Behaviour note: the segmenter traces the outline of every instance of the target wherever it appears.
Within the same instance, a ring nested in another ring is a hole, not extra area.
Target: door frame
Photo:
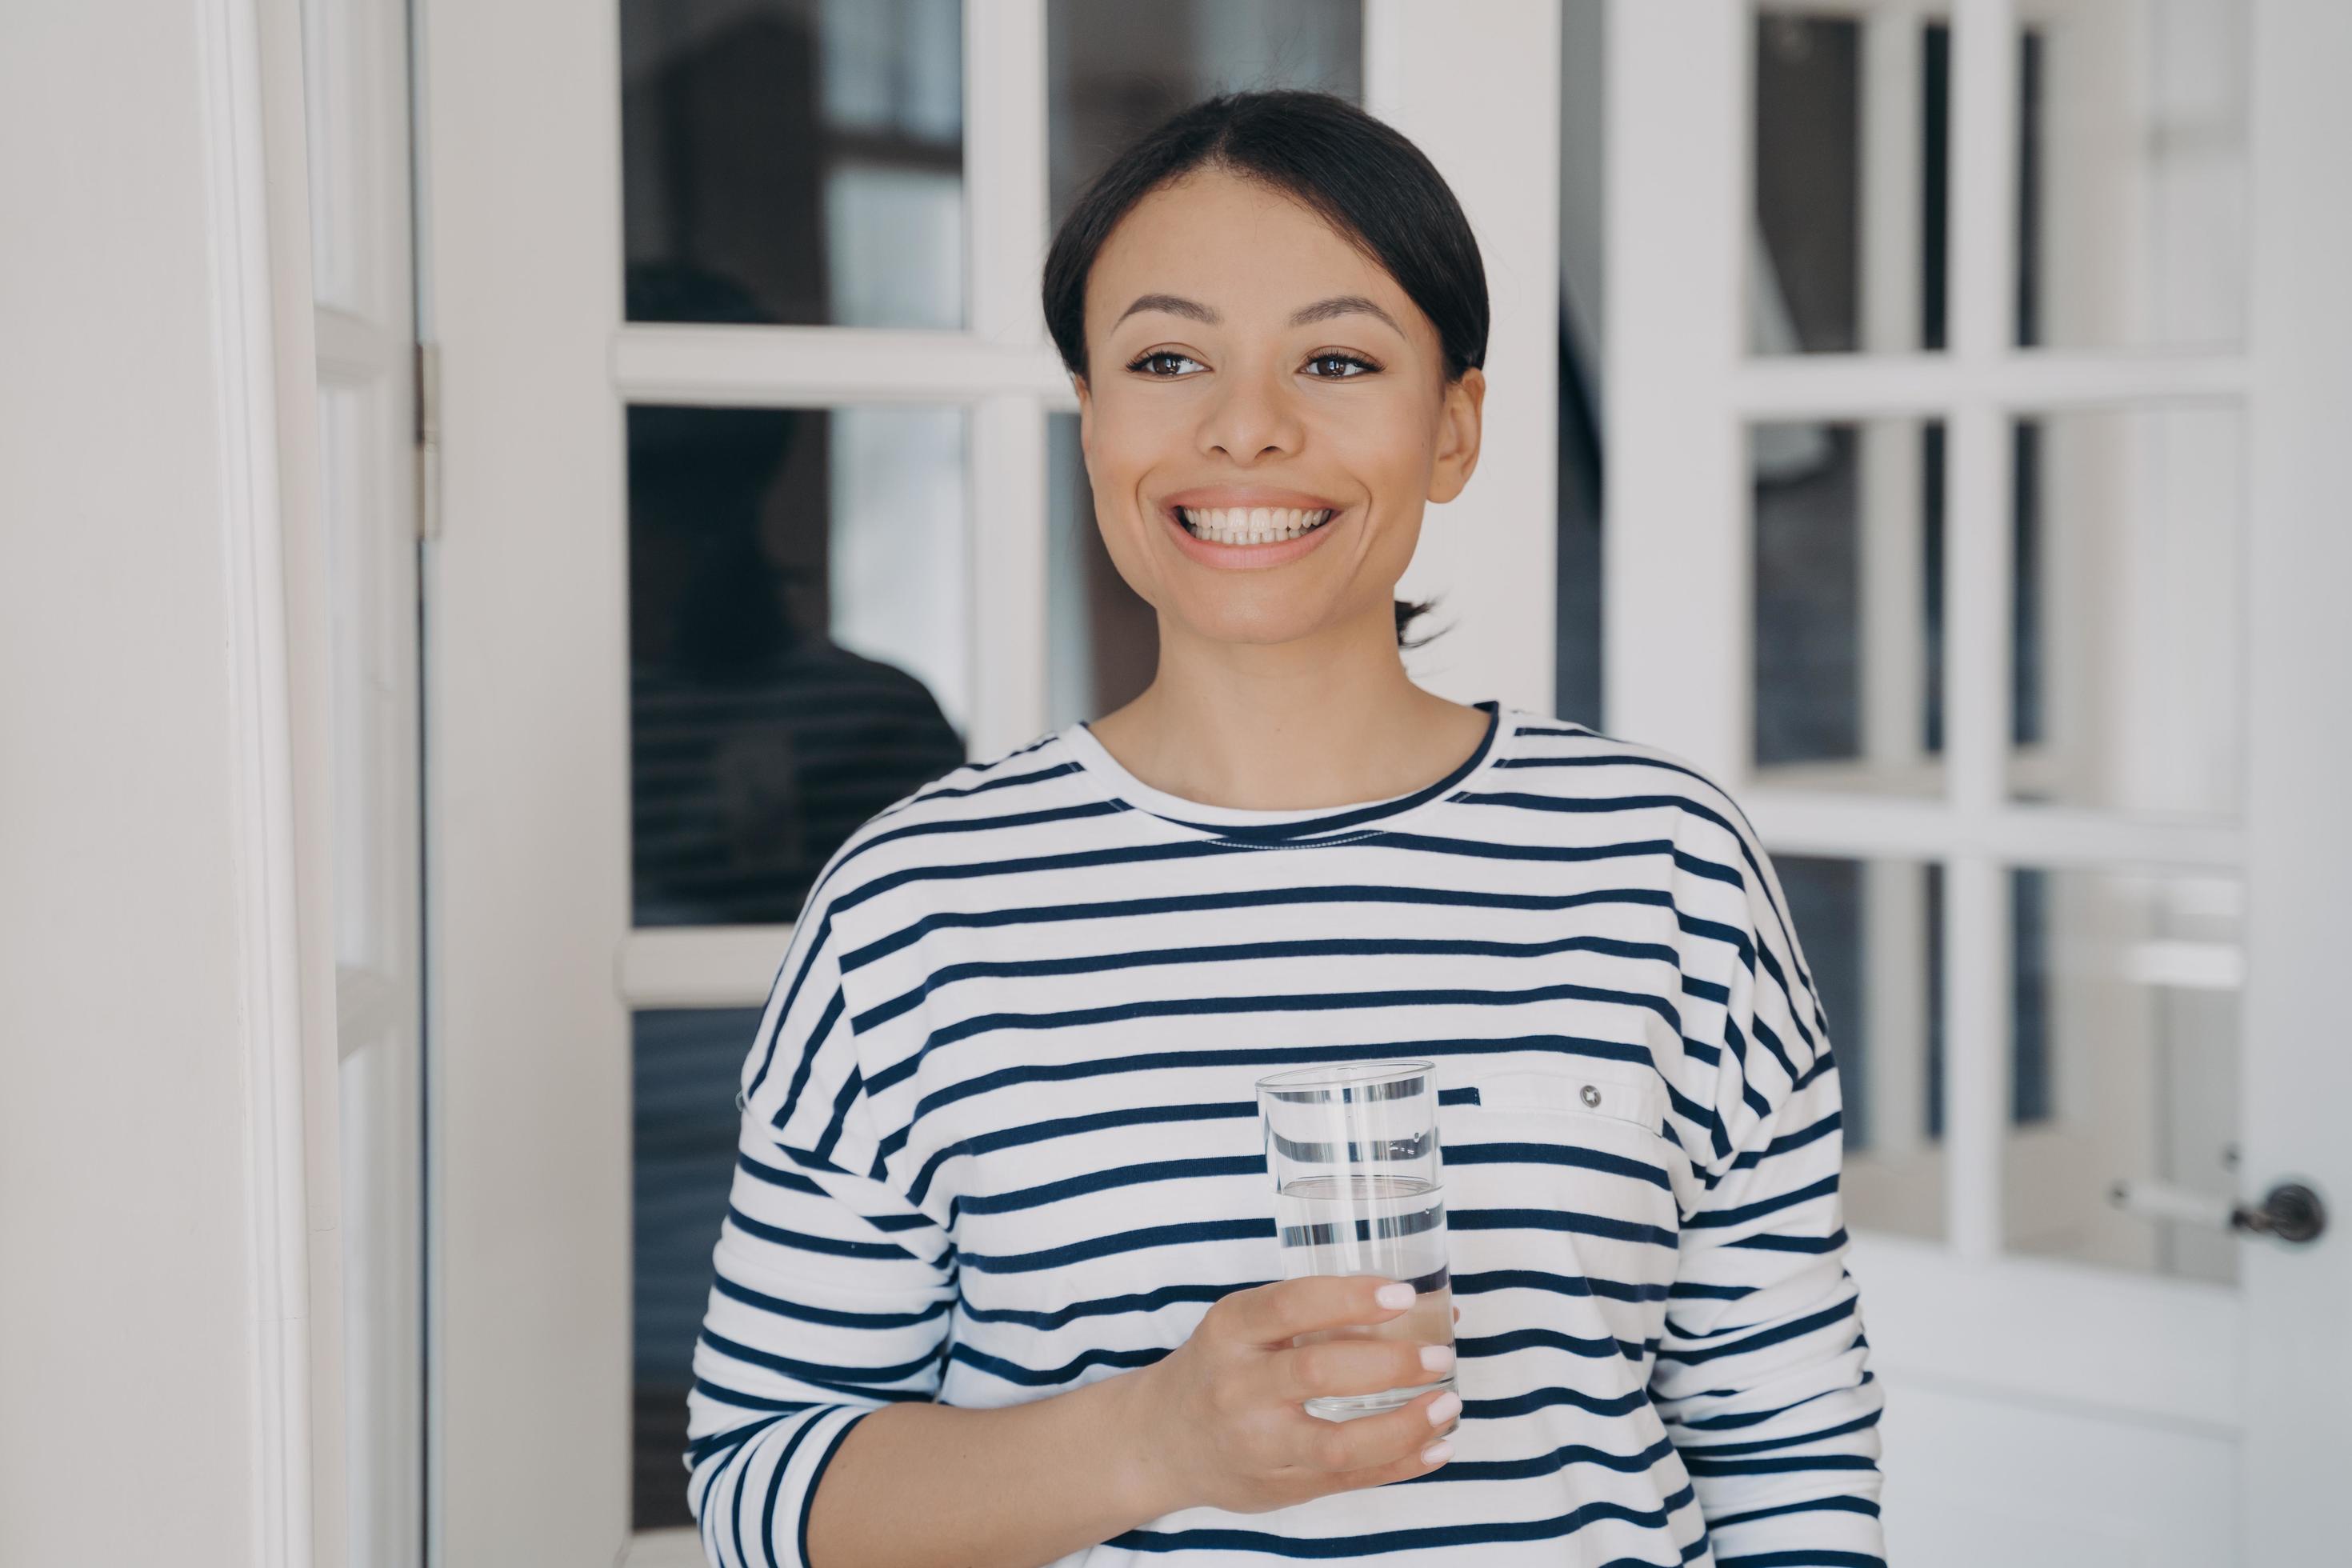
[[[990,548],[972,552],[972,757],[1002,753],[1045,727],[1046,415],[1076,406],[1038,315],[1037,280],[1045,247],[1045,0],[966,0],[965,63],[968,330],[630,326],[622,319],[618,10],[546,0],[422,1],[430,337],[441,366],[440,531],[425,555],[430,1154],[429,1562],[572,1564],[687,1552],[693,1541],[631,1542],[629,1510],[629,1025],[632,1007],[757,1005],[791,929],[630,930],[624,407],[633,402],[803,407],[893,399],[961,403],[970,413],[968,520]],[[1551,698],[1558,299],[1559,15],[1549,0],[1491,0],[1473,16],[1403,0],[1365,0],[1366,106],[1413,137],[1452,182],[1486,252],[1494,321],[1480,473],[1462,498],[1432,512],[1402,593],[1444,595],[1435,618],[1453,629],[1413,660],[1415,677],[1440,693],[1547,709]]]

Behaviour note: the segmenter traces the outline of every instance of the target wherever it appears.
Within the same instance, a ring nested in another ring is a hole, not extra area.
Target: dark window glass
[[[1050,214],[1058,224],[1079,191],[1139,135],[1185,106],[1224,90],[1288,87],[1316,89],[1361,102],[1361,0],[1156,0],[1149,5],[1103,4],[1098,0],[1049,0],[1046,15]]]
[[[761,1016],[760,1009],[639,1011],[633,1024],[633,1165],[632,1184],[633,1528],[639,1531],[692,1525],[684,1465],[692,1356],[714,1277],[714,1252],[733,1180],[740,1116],[733,1099]]]
[[[1753,89],[1754,227],[1748,261],[1749,346],[1752,353],[1897,352],[1943,348],[1948,198],[1948,29],[1891,14],[1863,19],[1783,10],[1776,5],[1756,16]]]
[[[1943,493],[1939,424],[1898,416],[1857,424],[1777,423],[1753,426],[1748,443],[1753,491],[1754,611],[1752,626],[1754,762],[1774,783],[1928,795],[1943,786],[1942,763],[1934,743],[1941,658],[1940,545]]]
[[[791,922],[824,861],[859,824],[898,798],[962,763],[969,698],[961,410],[930,408],[726,409],[640,406],[629,410],[629,583],[634,915],[638,926]]]
[[[1778,854],[1773,858],[1805,962],[1821,1000],[1843,1094],[1842,1128],[1846,1163],[1843,1184],[1850,1225],[1934,1240],[1945,1234],[1945,1154],[1928,1124],[1927,1075],[1933,1070],[1934,1004],[1941,959],[1931,907],[1937,887],[1934,864]]]
[[[958,329],[965,321],[963,247],[962,16],[960,0],[625,0],[621,7],[625,257],[630,266],[679,266],[730,281],[751,304],[750,320],[769,323]],[[629,321],[699,321],[667,296],[631,292]]]

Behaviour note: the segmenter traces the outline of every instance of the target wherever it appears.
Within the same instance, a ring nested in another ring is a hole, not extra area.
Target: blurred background
[[[214,715],[236,786],[192,796],[175,761],[134,832],[88,818],[122,892],[190,835],[223,847],[156,916],[228,933],[186,973],[244,975],[218,1002],[226,1200],[189,1239],[278,1263],[216,1279],[218,1344],[247,1346],[257,1553],[219,1562],[700,1563],[682,1468],[687,1390],[735,1155],[737,1075],[810,881],[853,827],[929,778],[1123,704],[1152,679],[1156,627],[1100,544],[1068,384],[1037,320],[1037,273],[1053,225],[1131,137],[1210,92],[1280,85],[1332,91],[1398,124],[1453,182],[1480,237],[1496,306],[1479,478],[1430,520],[1402,594],[1438,599],[1407,668],[1457,701],[1495,697],[1682,753],[1732,788],[1775,858],[1845,1081],[1846,1204],[1885,1415],[1888,1540],[1902,1564],[2257,1564],[2334,1560],[2323,1477],[2352,1452],[2352,1268],[2308,1208],[2352,1182],[2325,1108],[2351,1088],[2326,963],[2348,848],[2330,784],[2348,763],[2336,450],[2347,405],[2347,26],[2333,0],[156,0],[103,20],[37,3],[6,31],[16,205],[89,226],[37,263],[26,227],[5,243],[14,323],[52,356],[5,378],[21,475],[1,496],[13,548],[55,515],[131,518],[198,492],[224,517],[215,556],[143,549],[130,589],[93,535],[26,556],[88,598],[21,591],[7,689],[29,700],[58,635],[97,598],[184,687],[117,671],[122,711]],[[23,300],[71,288],[151,299],[121,353],[190,322],[188,392],[156,417],[215,416],[150,493],[77,488],[121,427],[51,397],[101,339],[48,331]],[[141,74],[156,124],[76,152],[68,130],[113,123],[67,89],[93,63]],[[1,798],[12,828],[85,809],[72,773],[20,769]],[[1,1478],[0,1559],[69,1537]],[[68,1015],[26,959],[11,1031],[29,1044]],[[44,939],[75,953],[127,940],[98,905]],[[299,1332],[237,1338],[275,1284]],[[0,1401],[68,1385],[0,1362]],[[227,582],[213,619],[174,618],[181,591]],[[150,745],[130,731],[89,765],[140,772]],[[179,251],[140,237],[193,190]],[[11,1195],[10,1238],[69,1233]],[[103,255],[146,257],[152,279],[94,279]],[[90,861],[21,858],[22,888]],[[161,1163],[107,1201],[148,1203]]]

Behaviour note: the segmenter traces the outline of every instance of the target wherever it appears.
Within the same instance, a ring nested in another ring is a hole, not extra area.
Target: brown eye
[[[1354,367],[1352,371],[1339,374],[1318,375],[1321,379],[1355,379],[1360,374],[1373,373],[1378,367],[1355,355],[1339,353],[1317,355],[1307,363],[1312,366],[1334,364]]]
[[[1179,379],[1179,375],[1146,368],[1162,361],[1172,361],[1196,364],[1200,363],[1174,351],[1154,351],[1129,363],[1126,368],[1131,372],[1142,371],[1145,374],[1160,379]]]

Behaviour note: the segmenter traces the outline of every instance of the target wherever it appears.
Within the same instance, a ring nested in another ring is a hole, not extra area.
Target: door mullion
[[[964,8],[965,184],[968,323],[971,333],[991,342],[1029,344],[1045,341],[1037,286],[1048,237],[1045,0],[988,0]]]
[[[1008,392],[977,398],[971,405],[966,470],[968,498],[972,698],[966,753],[975,758],[999,754],[1033,738],[1046,723],[1047,523],[1045,404],[1036,393]],[[1048,237],[1045,0],[993,0],[964,6],[968,321],[971,334],[985,343],[1029,347],[1045,342],[1037,285]]]
[[[972,703],[967,754],[974,759],[996,755],[1034,739],[1046,725],[1047,515],[1045,468],[1046,425],[1043,403],[1033,395],[1011,395],[982,399],[971,411],[967,462],[968,504],[973,543],[967,554],[970,568]]]
[[[1744,6],[1660,6],[1652,0],[1613,0],[1607,16],[1608,76],[1605,239],[1607,546],[1603,552],[1604,722],[1608,730],[1674,750],[1736,789],[1750,758],[1752,577],[1742,427],[1730,397],[1744,331],[1740,283],[1747,233],[1750,28]]]
[[[1946,700],[1944,738],[1951,804],[1963,821],[1988,819],[2005,798],[2010,717],[2008,650],[2011,453],[2005,409],[1985,395],[1960,400],[1948,416],[1945,548]],[[2000,1247],[2002,1188],[2000,1168],[2008,1096],[2009,916],[2005,865],[1974,843],[1954,856],[1945,873],[1945,1133],[1949,1172],[1948,1232],[1954,1251],[1969,1263],[1989,1261]],[[1951,353],[1963,366],[1990,366],[2010,353],[2013,317],[2016,75],[2013,11],[2008,0],[1959,0],[1953,19]]]

